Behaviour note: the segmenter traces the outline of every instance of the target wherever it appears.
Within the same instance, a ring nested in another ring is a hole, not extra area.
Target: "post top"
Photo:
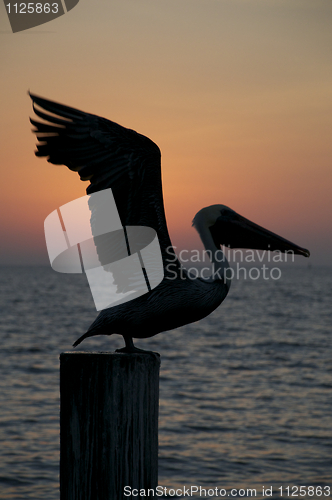
[[[159,356],[160,356],[160,354],[156,352],[152,351],[146,351],[148,350],[141,352],[129,353],[105,351],[80,351],[74,350],[76,351],[65,351],[60,354],[60,356],[63,355],[78,355],[76,354],[83,355],[100,355],[125,356],[123,355],[130,356],[139,356],[149,354],[155,354]]]
[[[152,357],[156,359],[160,364],[160,354],[156,352],[150,351],[139,352],[131,353],[113,352],[105,351],[66,351],[61,353],[60,354],[60,360],[71,359],[80,357],[83,358],[90,359],[94,358],[95,360],[99,358],[103,359],[107,358],[111,360],[126,360],[128,361],[136,359],[147,360]]]

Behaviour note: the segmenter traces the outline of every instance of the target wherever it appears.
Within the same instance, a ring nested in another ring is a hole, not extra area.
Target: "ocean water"
[[[177,490],[194,486],[201,487],[201,498],[219,498],[236,495],[234,489],[238,489],[238,497],[273,498],[328,498],[329,488],[332,496],[332,365],[331,361],[332,319],[332,268],[298,268],[292,265],[284,267],[280,280],[246,279],[235,280],[225,301],[212,315],[202,321],[135,343],[138,347],[159,352],[161,356],[159,434],[159,483],[171,498]],[[73,349],[71,345],[86,329],[96,316],[90,292],[84,276],[58,274],[47,268],[0,268],[0,499],[29,500],[59,500],[59,353]],[[92,338],[84,342],[80,350],[114,350],[124,344],[120,336]],[[305,486],[300,496],[299,486]]]

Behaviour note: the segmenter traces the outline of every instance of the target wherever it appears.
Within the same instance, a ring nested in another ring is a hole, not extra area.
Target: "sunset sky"
[[[198,236],[191,224],[194,215],[202,207],[216,203],[225,204],[251,220],[310,250],[312,265],[330,264],[332,245],[332,3],[328,0],[80,0],[77,6],[58,19],[29,30],[12,34],[4,4],[0,3],[1,85],[1,145],[0,158],[2,205],[0,220],[0,264],[48,264],[43,223],[48,214],[65,203],[84,195],[88,183],[80,181],[78,175],[61,166],[54,166],[34,156],[35,140],[29,120],[33,113],[27,91],[110,119],[150,137],[161,148],[165,208],[171,239],[177,248],[201,248]],[[307,265],[308,261],[300,257],[296,262]]]

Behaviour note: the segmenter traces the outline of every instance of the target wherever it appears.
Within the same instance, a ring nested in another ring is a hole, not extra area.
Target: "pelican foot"
[[[135,347],[133,342],[133,338],[128,336],[124,336],[125,344],[126,344],[124,348],[118,349],[114,352],[123,353],[149,353],[150,351],[143,350]]]
[[[134,346],[127,346],[125,347],[120,349],[116,349],[115,352],[120,353],[149,353],[152,351],[149,351],[137,348]]]

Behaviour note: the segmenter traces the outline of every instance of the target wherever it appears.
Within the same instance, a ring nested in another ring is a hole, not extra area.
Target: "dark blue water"
[[[273,488],[273,498],[327,498],[328,490],[305,490],[308,494],[301,497],[295,489],[281,492],[280,486],[332,486],[332,437],[331,400],[332,378],[331,348],[332,326],[332,270],[328,268],[297,268],[290,265],[283,269],[280,280],[242,280],[233,282],[229,296],[220,308],[205,320],[152,338],[135,342],[138,346],[161,353],[159,456],[159,484],[168,488],[181,488],[196,485],[206,489],[225,488],[227,496],[232,488],[241,489],[239,497],[247,496],[246,488],[256,489],[256,498],[262,498],[262,487]],[[59,352],[71,350],[71,344],[81,335],[96,316],[90,292],[84,277],[58,274],[48,268],[0,268],[0,339],[0,498],[20,500],[58,500],[59,424]],[[82,344],[82,350],[112,350],[124,344],[121,338],[114,336],[110,338],[97,337]]]

